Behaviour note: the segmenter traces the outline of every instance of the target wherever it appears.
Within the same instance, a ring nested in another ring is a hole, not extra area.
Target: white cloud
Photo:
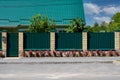
[[[95,22],[95,21],[99,23],[99,24],[104,21],[107,23],[109,23],[111,20],[111,18],[115,13],[120,12],[120,5],[109,4],[105,5],[97,5],[97,3],[84,3],[84,7],[86,15],[87,20],[86,18],[87,22],[89,22],[91,24]]]
[[[84,7],[86,15],[87,14],[99,14],[101,11],[99,6],[95,4],[91,3],[84,3]]]
[[[113,6],[108,6],[103,8],[103,12],[104,12],[109,15],[112,15],[118,12],[120,12],[120,6],[115,6],[117,7]]]
[[[84,3],[84,7],[86,15],[87,14],[92,14],[90,15],[95,14],[97,15],[101,13],[101,12],[107,14],[108,15],[112,15],[118,12],[120,12],[120,6],[111,5],[101,6],[96,5],[98,4],[92,3]]]
[[[108,23],[112,20],[111,19],[110,17],[104,17],[106,16],[102,17],[93,17],[94,20],[100,23],[104,21],[107,23]]]

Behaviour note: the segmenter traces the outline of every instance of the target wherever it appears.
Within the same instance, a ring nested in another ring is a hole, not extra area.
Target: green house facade
[[[47,16],[50,19],[54,19],[57,25],[65,25],[69,24],[69,21],[74,18],[78,17],[83,19],[84,20],[85,20],[84,15],[83,1],[81,0],[0,0],[0,26],[12,26],[25,25],[29,25],[30,23],[30,19],[31,19],[33,15],[40,14]]]

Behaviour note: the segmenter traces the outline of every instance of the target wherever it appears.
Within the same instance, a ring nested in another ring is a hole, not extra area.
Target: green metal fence
[[[82,33],[56,33],[56,50],[75,50],[82,49]]]
[[[104,50],[110,50],[110,49],[114,50],[114,33],[88,33],[88,50],[97,50],[95,49]]]
[[[24,33],[24,49],[27,50],[41,50],[50,49],[50,33]]]
[[[17,57],[18,55],[18,33],[8,33],[7,36],[7,57]]]

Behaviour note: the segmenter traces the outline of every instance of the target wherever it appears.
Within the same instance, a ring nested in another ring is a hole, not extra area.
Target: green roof
[[[29,22],[32,16],[37,14],[41,14],[46,16],[50,19],[54,19],[57,25],[64,25],[69,24],[69,21],[74,18],[79,17],[77,18],[82,18],[85,22],[84,14],[83,1],[81,0],[0,0],[0,26],[12,26],[23,25],[27,25],[31,23]]]

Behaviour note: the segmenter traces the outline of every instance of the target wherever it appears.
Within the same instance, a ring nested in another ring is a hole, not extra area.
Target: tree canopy
[[[82,32],[84,30],[85,22],[80,18],[75,18],[71,20],[70,23],[70,24],[66,30],[66,32],[71,32],[69,33],[76,32]]]
[[[102,32],[100,31],[107,32],[114,32],[116,30],[120,30],[120,12],[119,12],[115,14],[114,14],[112,18],[111,17],[111,21],[110,23],[106,23],[104,20],[101,24],[98,24],[96,21],[93,26],[87,25],[88,26],[84,26],[86,25],[84,21],[80,18],[75,18],[71,20],[69,25],[66,29],[65,31],[69,33],[78,32],[83,32],[81,31],[86,30],[88,32]],[[29,31],[32,32],[51,32],[49,31],[55,29],[55,21],[53,20],[49,20],[48,17],[40,15],[41,14],[36,14],[38,15],[33,16],[31,20],[31,23],[29,27]]]
[[[114,16],[113,14],[112,20],[113,22],[120,23],[120,12],[116,13]]]
[[[112,20],[109,25],[108,30],[110,32],[112,32],[116,30],[120,30],[120,12],[116,13],[114,16],[113,14]]]
[[[38,14],[34,16],[33,16],[31,20],[30,19],[31,23],[29,27],[29,31],[32,32],[50,32],[50,30],[55,29],[55,25],[54,20],[50,20],[45,16],[43,16],[39,14]]]
[[[90,26],[88,25],[85,27],[86,31],[91,32],[102,32],[100,31],[109,32],[114,32],[116,30],[120,30],[120,12],[119,12],[115,14],[114,14],[111,21],[109,22],[111,23],[107,23],[104,21],[99,25],[96,21],[93,26]]]

